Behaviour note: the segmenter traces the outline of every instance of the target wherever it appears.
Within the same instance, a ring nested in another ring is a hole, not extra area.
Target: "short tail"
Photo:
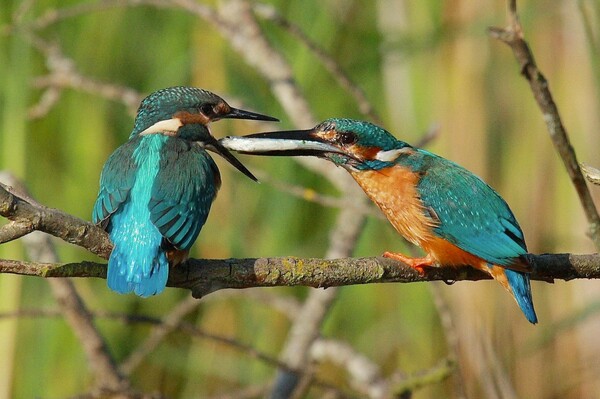
[[[140,254],[123,252],[117,244],[113,250],[109,259],[108,265],[107,282],[110,289],[122,294],[126,294],[133,291],[137,295],[143,297],[147,297],[161,293],[164,289],[168,278],[169,266],[165,253],[159,250],[152,256],[140,256]]]
[[[506,269],[505,272],[512,294],[525,316],[530,323],[535,324],[538,322],[533,303],[531,291],[529,274]]]
[[[510,292],[529,322],[536,324],[538,320],[534,308],[531,291],[529,274],[504,268],[505,267],[489,264],[488,262],[486,271],[508,291]]]

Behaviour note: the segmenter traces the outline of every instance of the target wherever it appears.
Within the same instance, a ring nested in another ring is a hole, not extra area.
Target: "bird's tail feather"
[[[147,297],[161,293],[165,288],[168,277],[169,267],[167,259],[163,251],[156,248],[153,256],[139,256],[140,254],[133,254],[120,250],[120,246],[116,245],[113,250],[109,259],[108,265],[107,282],[110,289],[122,294],[126,294],[133,291],[137,295],[143,297]]]
[[[532,298],[529,274],[506,269],[505,271],[506,277],[514,298],[528,320],[531,324],[536,324],[538,320],[535,311]]]
[[[529,322],[536,324],[538,320],[534,308],[531,292],[530,281],[529,274],[512,270],[499,266],[488,263],[486,271],[508,291],[513,297]]]

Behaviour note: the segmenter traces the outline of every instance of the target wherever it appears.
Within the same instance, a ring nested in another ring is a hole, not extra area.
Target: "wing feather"
[[[485,182],[467,170],[452,162],[425,151],[419,150],[427,160],[422,165],[422,177],[417,188],[426,207],[431,207],[437,215],[440,224],[435,228],[435,233],[462,249],[491,263],[507,267],[519,262],[518,258],[528,252],[521,229],[512,212],[504,200]]]
[[[160,167],[153,186],[149,207],[152,222],[159,230],[168,243],[181,250],[187,250],[192,246],[207,218],[210,208],[219,188],[216,182],[220,180],[219,172],[215,163],[205,150],[199,146],[188,143],[182,140],[168,140],[162,151]]]
[[[110,232],[110,218],[126,201],[133,186],[135,179],[135,175],[137,168],[133,156],[133,152],[138,144],[139,138],[129,141],[117,148],[109,158],[103,168],[100,179],[100,185],[99,192],[92,213],[92,218],[93,222]]]

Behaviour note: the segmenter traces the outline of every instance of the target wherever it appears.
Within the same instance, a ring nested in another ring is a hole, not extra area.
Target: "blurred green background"
[[[532,253],[595,251],[586,235],[587,225],[574,190],[553,149],[542,117],[508,47],[488,37],[486,27],[506,25],[506,4],[502,1],[377,1],[307,0],[300,2],[266,1],[329,54],[364,92],[388,130],[409,143],[416,143],[432,126],[439,125],[439,134],[427,148],[464,166],[483,177],[507,200],[520,222]],[[153,7],[133,1],[98,2],[102,6],[39,27],[50,10],[75,6],[81,2],[52,0],[22,1],[0,0],[0,168],[16,173],[41,203],[89,220],[102,166],[109,154],[128,137],[133,123],[132,108],[95,90],[54,79],[55,84],[68,86],[42,115],[32,115],[32,109],[52,95],[46,91],[49,45],[58,45],[78,73],[97,82],[128,87],[144,94],[172,85],[193,85],[213,91],[234,103],[282,119],[277,128],[310,127],[293,125],[264,79],[210,23],[177,7]],[[324,326],[323,336],[344,340],[381,366],[385,376],[400,370],[408,374],[433,367],[451,351],[448,342],[457,342],[459,369],[450,379],[416,390],[414,398],[459,397],[490,397],[494,391],[525,398],[600,397],[599,289],[596,280],[532,284],[540,325],[529,326],[510,297],[495,283],[377,285],[344,287]],[[250,169],[268,176],[265,184],[255,184],[218,159],[224,184],[192,255],[209,258],[283,256],[322,257],[338,210],[297,198],[275,187],[271,180],[293,183],[329,195],[339,195],[323,177],[298,167],[294,160],[240,157]],[[541,71],[546,75],[580,161],[600,167],[600,4],[595,0],[566,1],[541,0],[519,2],[521,21]],[[0,398],[63,398],[86,392],[90,385],[89,366],[78,341],[62,318],[0,318]],[[131,374],[134,384],[144,392],[161,392],[169,397],[203,397],[271,381],[274,367],[212,340],[174,333]],[[290,318],[253,298],[221,292],[210,295],[187,319],[209,333],[231,337],[277,358],[290,326]],[[259,18],[261,28],[274,48],[285,56],[317,119],[340,116],[364,118],[355,102],[308,48],[280,26]],[[162,317],[189,293],[171,288],[158,297],[142,300],[109,292],[103,280],[78,279],[76,286],[91,310]],[[51,291],[44,279],[2,275],[0,279],[0,312],[33,309],[57,309]],[[124,359],[147,335],[151,326],[99,318],[97,323],[117,360]],[[386,250],[408,251],[408,247],[385,221],[370,216],[358,243],[354,256],[376,256]],[[225,120],[212,126],[214,136],[250,133],[266,126]],[[91,254],[56,240],[62,262],[96,258]],[[319,367],[324,380],[344,386],[345,372],[328,363]],[[25,255],[19,241],[0,247],[1,258],[23,259]],[[433,298],[442,298],[455,327],[449,332],[443,324]],[[302,301],[307,288],[277,288],[268,292]],[[31,34],[45,41],[41,49],[32,43]],[[308,396],[319,397],[323,392],[313,388]],[[199,4],[220,7],[220,1]],[[597,199],[599,188],[590,188]]]

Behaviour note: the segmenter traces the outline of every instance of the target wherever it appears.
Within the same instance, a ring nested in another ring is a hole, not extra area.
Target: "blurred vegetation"
[[[543,120],[508,47],[487,37],[486,27],[506,24],[505,2],[431,1],[408,2],[389,0],[369,2],[336,0],[291,2],[265,1],[298,26],[334,60],[363,89],[388,130],[409,143],[417,142],[432,125],[439,125],[439,135],[428,148],[463,165],[483,177],[504,196],[521,223],[531,252],[593,252],[577,197],[547,135]],[[408,374],[431,368],[452,352],[447,336],[458,336],[458,368],[451,379],[416,390],[414,398],[459,397],[461,390],[469,397],[492,397],[493,391],[529,398],[600,397],[598,282],[576,281],[556,284],[532,283],[540,325],[530,326],[507,294],[493,282],[463,283],[450,286],[417,284],[344,287],[324,326],[323,335],[347,342],[381,366],[385,375],[401,370]],[[41,118],[28,118],[30,109],[43,97],[38,78],[48,73],[46,57],[28,39],[28,26],[47,11],[77,4],[77,0],[0,1],[0,169],[8,169],[25,180],[33,195],[42,203],[89,220],[102,165],[110,153],[130,135],[133,115],[122,103],[82,90],[67,88]],[[260,112],[280,117],[282,128],[294,128],[271,92],[268,84],[209,23],[176,8],[157,8],[124,0],[113,6],[62,19],[35,33],[49,43],[57,43],[83,76],[147,93],[171,85],[190,85],[206,88]],[[541,70],[545,73],[580,160],[599,167],[600,93],[600,4],[595,0],[564,1],[544,0],[520,2],[521,22]],[[224,184],[192,255],[210,258],[292,255],[320,257],[324,254],[337,211],[295,197],[268,184],[255,184],[219,160]],[[87,391],[91,380],[82,348],[63,318],[0,318],[0,398],[65,398]],[[273,367],[221,343],[175,332],[131,374],[135,385],[146,392],[160,392],[169,397],[203,397],[272,381]],[[208,297],[186,320],[206,331],[242,342],[276,358],[290,326],[289,317],[252,298],[219,292]],[[334,116],[363,118],[356,104],[313,54],[284,28],[262,20],[261,27],[274,47],[285,55],[318,120]],[[109,292],[104,281],[76,280],[77,289],[92,310],[162,317],[188,294],[171,288],[160,296],[144,300]],[[46,280],[2,275],[0,279],[0,312],[57,308]],[[262,171],[272,179],[308,187],[333,196],[337,192],[321,177],[298,167],[294,160],[241,157],[251,170]],[[116,359],[123,360],[147,335],[151,326],[99,318],[97,323]],[[385,221],[370,217],[361,236],[354,256],[374,256],[386,250],[410,250]],[[252,123],[224,121],[212,126],[214,135],[245,134],[257,129]],[[82,250],[57,241],[62,261],[94,258]],[[342,383],[345,371],[325,363],[319,367],[328,382]],[[0,257],[21,259],[25,256],[19,241],[1,246]],[[448,307],[455,329],[446,329],[434,300],[438,296]],[[269,291],[302,301],[308,289],[290,288]],[[323,393],[315,388],[308,395],[317,398]]]

